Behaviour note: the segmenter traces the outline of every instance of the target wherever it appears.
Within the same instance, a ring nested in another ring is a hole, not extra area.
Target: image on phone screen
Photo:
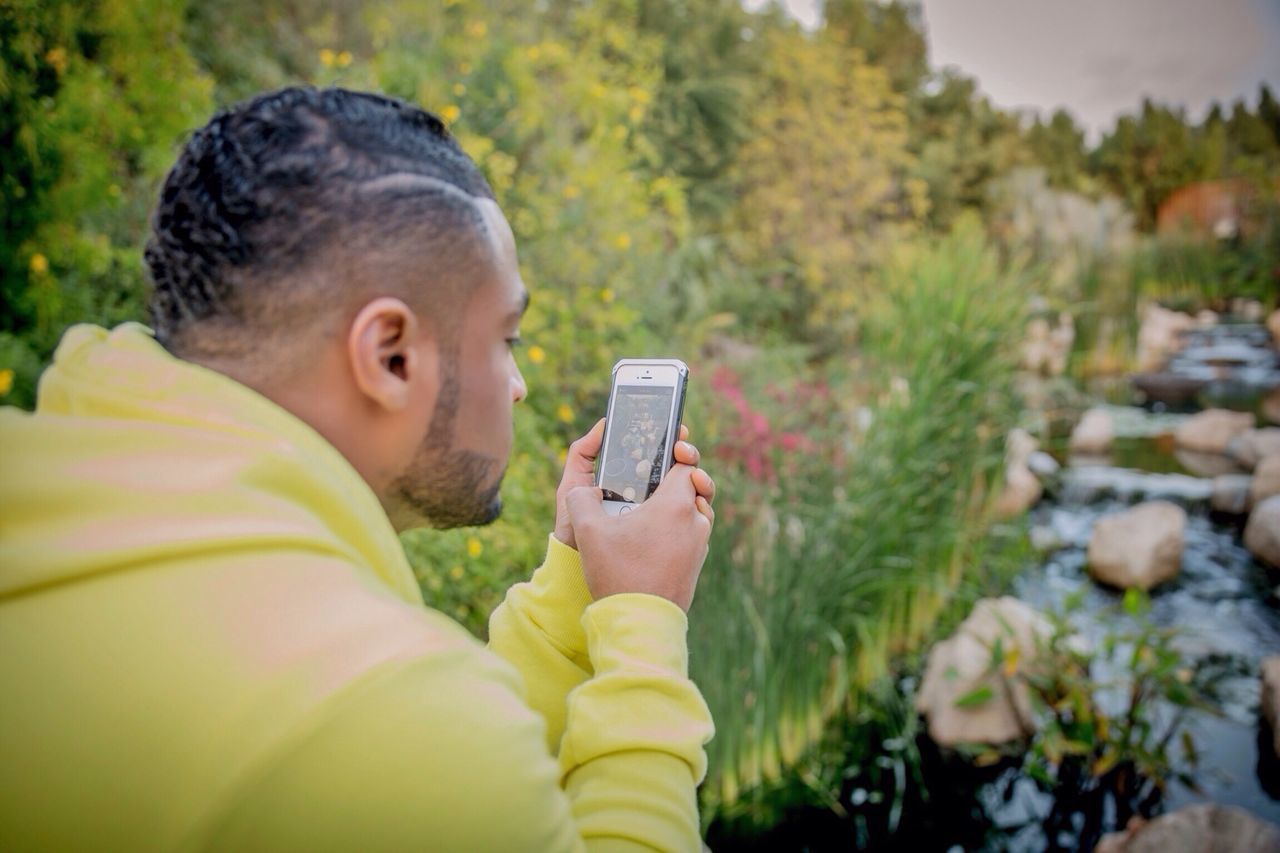
[[[670,386],[650,386],[618,385],[616,391],[600,483],[604,499],[639,504],[651,496],[661,480],[664,455],[668,454],[667,433],[670,422],[674,388]]]

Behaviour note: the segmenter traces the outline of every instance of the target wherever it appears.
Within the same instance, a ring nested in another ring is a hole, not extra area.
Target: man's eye
[[[524,342],[522,338],[518,336],[506,338],[506,341],[510,347],[514,348],[522,345]]]

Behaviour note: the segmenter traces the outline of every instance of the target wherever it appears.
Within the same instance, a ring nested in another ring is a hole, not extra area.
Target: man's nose
[[[528,389],[521,371],[517,368],[515,371],[512,382],[512,398],[514,403],[518,403],[524,400],[528,394]]]

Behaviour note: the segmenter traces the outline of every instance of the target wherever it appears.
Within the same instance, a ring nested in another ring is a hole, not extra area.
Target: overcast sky
[[[922,0],[933,67],[953,66],[977,78],[983,91],[1000,107],[1040,109],[1046,116],[1060,106],[1070,111],[1095,140],[1101,130],[1110,128],[1118,114],[1136,111],[1144,94],[1162,102],[1185,106],[1192,118],[1200,118],[1212,100],[1229,102],[1241,96],[1255,104],[1259,85],[1264,79],[1280,97],[1280,0]],[[790,13],[808,27],[816,23],[822,0],[783,0]],[[770,0],[743,0],[748,9],[763,6]]]

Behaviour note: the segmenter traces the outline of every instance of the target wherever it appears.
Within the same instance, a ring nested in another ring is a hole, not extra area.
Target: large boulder
[[[1022,514],[1039,500],[1043,492],[1041,481],[1029,468],[1028,461],[1038,448],[1038,441],[1024,429],[1016,428],[1009,432],[1006,443],[1006,467],[1004,488],[997,501],[995,512],[1002,517],[1012,517]]]
[[[1092,408],[1087,410],[1071,434],[1069,447],[1072,452],[1088,455],[1100,455],[1108,452],[1114,440],[1114,424],[1112,416],[1107,410],[1100,408]]]
[[[1280,455],[1265,457],[1256,467],[1253,474],[1250,490],[1250,500],[1252,506],[1257,506],[1272,496],[1280,495]]]
[[[1237,807],[1208,803],[1191,805],[1149,821],[1133,820],[1125,831],[1105,835],[1094,849],[1096,853],[1276,853],[1280,848],[1280,829]]]
[[[1175,440],[1178,446],[1194,451],[1223,454],[1232,440],[1255,427],[1255,416],[1248,412],[1238,412],[1222,409],[1210,409],[1195,414],[1182,423],[1175,432]]]
[[[939,745],[978,744],[998,745],[1025,739],[1036,731],[1026,686],[1019,679],[1006,679],[991,669],[992,650],[998,639],[1006,653],[1017,648],[1016,663],[1018,667],[1034,666],[1041,641],[1049,636],[1052,628],[1044,617],[1026,604],[1006,595],[998,599],[981,599],[953,635],[935,646],[929,653],[926,669],[916,700],[916,709],[927,717],[929,736]],[[958,707],[957,701],[986,687],[992,697],[984,702]]]
[[[1244,432],[1230,441],[1226,452],[1248,470],[1253,470],[1264,457],[1275,455],[1280,456],[1280,427],[1265,427]]]
[[[1256,504],[1250,514],[1244,533],[1244,542],[1249,551],[1261,561],[1280,570],[1280,495],[1276,495]]]
[[[1252,479],[1249,475],[1241,474],[1230,474],[1214,477],[1210,502],[1213,509],[1219,512],[1234,515],[1243,515],[1247,513],[1250,507],[1250,487]]]
[[[1266,422],[1280,425],[1280,387],[1276,387],[1267,393],[1263,400],[1261,405],[1263,417]]]
[[[1183,348],[1183,335],[1195,327],[1195,319],[1188,314],[1172,311],[1152,303],[1147,308],[1143,316],[1138,336],[1138,349],[1137,358],[1139,371],[1153,371],[1163,366],[1170,356]]]
[[[1102,517],[1095,522],[1087,552],[1089,572],[1098,581],[1117,588],[1138,587],[1145,590],[1177,576],[1180,569],[1186,525],[1186,512],[1178,505],[1165,501],[1151,501],[1121,512]]]
[[[1263,660],[1261,666],[1261,711],[1272,732],[1272,750],[1280,757],[1280,720],[1276,719],[1280,711],[1280,655],[1274,655]]]

